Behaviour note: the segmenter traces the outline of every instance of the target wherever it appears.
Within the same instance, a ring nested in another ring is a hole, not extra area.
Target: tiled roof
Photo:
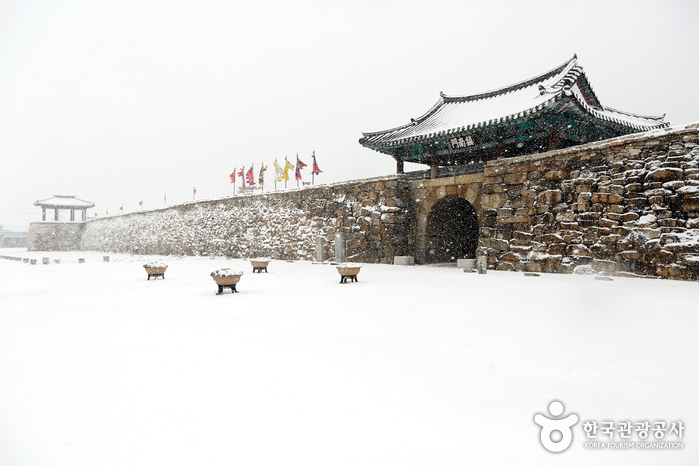
[[[43,200],[37,200],[34,205],[46,208],[80,209],[85,209],[94,207],[94,203],[78,199],[74,196],[60,195],[55,195],[51,198]]]
[[[633,132],[645,131],[669,126],[662,116],[656,117],[636,115],[616,110],[600,105],[582,69],[578,64],[577,55],[562,65],[537,77],[497,90],[470,96],[447,96],[441,93],[438,101],[428,112],[416,119],[411,119],[411,123],[388,130],[364,133],[360,143],[366,146],[392,146],[451,133],[457,131],[461,132],[484,127],[503,122],[513,121],[543,110],[547,107],[567,97],[584,112],[593,118],[627,127]]]

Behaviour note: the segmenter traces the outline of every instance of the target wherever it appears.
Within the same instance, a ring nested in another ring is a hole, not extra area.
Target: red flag
[[[244,172],[245,170],[243,166],[238,173],[238,176],[241,178],[242,182],[242,187],[245,187],[245,176]]]
[[[315,175],[317,175],[321,173],[321,171],[318,166],[317,161],[316,163],[315,151],[313,151],[313,156],[312,154],[313,162],[313,169],[311,173]]]
[[[121,205],[120,210],[123,211],[123,206],[122,207]]]
[[[193,192],[194,196],[196,193],[196,189],[197,188],[193,187]]]
[[[231,181],[231,183],[235,183],[236,179],[235,181],[235,176],[236,168],[235,167],[233,173],[229,174]]]
[[[108,215],[108,208],[106,211],[106,215]]]
[[[254,179],[253,167],[251,167],[248,171],[246,177],[247,175],[247,184],[251,186],[255,184]]]
[[[94,215],[96,218],[98,214],[95,212]]]
[[[143,206],[143,200],[141,201],[139,201],[139,205],[142,206]]]
[[[297,155],[297,159],[295,173],[295,179],[297,180],[301,180],[302,178],[300,170],[304,167],[308,166],[298,158],[298,153]]]

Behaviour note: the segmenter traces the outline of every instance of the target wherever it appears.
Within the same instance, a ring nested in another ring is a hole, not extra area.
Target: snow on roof
[[[540,111],[566,97],[592,117],[597,119],[615,123],[639,131],[645,131],[669,126],[669,123],[662,121],[665,115],[657,117],[637,115],[601,106],[577,61],[576,55],[564,64],[539,76],[504,88],[469,96],[447,96],[441,92],[438,102],[427,112],[417,119],[411,119],[411,123],[388,130],[364,133],[360,143],[371,146],[394,145],[454,132],[486,127],[492,124],[515,120]]]
[[[46,208],[54,208],[77,209],[85,209],[94,207],[94,203],[76,198],[76,196],[62,195],[54,195],[53,197],[43,200],[37,200],[34,205]]]

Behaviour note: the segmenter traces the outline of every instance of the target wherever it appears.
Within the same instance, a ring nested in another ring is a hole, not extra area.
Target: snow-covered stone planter
[[[236,286],[244,272],[227,268],[223,268],[214,271],[210,274],[218,286],[218,291],[216,294],[218,295],[223,293],[224,288],[230,288],[233,293],[237,293]]]
[[[155,280],[159,276],[164,279],[164,274],[168,266],[166,264],[159,262],[149,262],[143,265],[145,270],[148,275],[148,281],[153,276]]]
[[[341,277],[340,283],[346,283],[348,278],[352,282],[356,282],[358,273],[360,272],[361,266],[357,264],[349,263],[343,263],[337,265],[337,269]]]
[[[253,267],[253,273],[257,272],[261,273],[263,269],[267,274],[267,267],[272,259],[266,258],[253,258],[255,259],[250,259],[251,264]]]

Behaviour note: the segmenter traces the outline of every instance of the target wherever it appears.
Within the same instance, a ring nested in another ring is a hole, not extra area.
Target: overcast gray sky
[[[699,27],[699,2],[695,1],[415,1],[333,1],[323,0],[242,2],[219,1],[0,1],[0,222],[8,230],[26,230],[30,222],[40,220],[40,209],[32,204],[55,194],[68,194],[97,203],[88,215],[137,211],[142,199],[146,208],[162,207],[165,194],[169,205],[190,200],[195,186],[198,200],[232,195],[229,173],[236,167],[265,164],[298,156],[310,166],[302,172],[308,182],[313,149],[323,173],[315,179],[317,184],[391,174],[396,168],[391,158],[359,146],[361,131],[377,131],[401,125],[427,111],[438,99],[440,90],[449,95],[469,95],[527,79],[556,67],[576,54],[602,104],[634,113],[662,115],[674,126],[699,121]],[[269,171],[265,191],[274,188]]]

